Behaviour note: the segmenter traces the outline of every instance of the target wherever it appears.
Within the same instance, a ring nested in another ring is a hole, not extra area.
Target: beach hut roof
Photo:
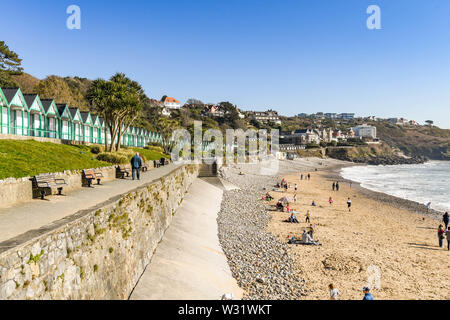
[[[60,118],[67,118],[72,119],[72,117],[68,107],[67,104],[56,104]]]
[[[24,97],[20,89],[21,88],[16,87],[12,88],[6,87],[8,88],[2,88],[2,90],[6,99],[8,104],[11,105],[17,106],[23,108],[27,108],[27,105]]]
[[[82,118],[80,112],[78,108],[69,108],[70,113],[73,121],[75,121],[82,122]]]
[[[41,113],[45,113],[42,103],[38,94],[23,94],[24,98],[28,107],[28,110],[31,111],[35,111]]]
[[[54,101],[55,100],[49,99],[43,99],[41,101],[44,111],[46,115],[49,114],[58,116],[58,110]]]
[[[81,118],[83,122],[83,123],[88,124],[93,124],[92,118],[90,112],[80,112]]]

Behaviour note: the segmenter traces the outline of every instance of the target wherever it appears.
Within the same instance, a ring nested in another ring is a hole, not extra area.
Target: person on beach
[[[449,252],[450,250],[450,227],[448,227],[447,231],[446,229],[446,234],[448,249]]]
[[[311,223],[309,226],[308,234],[312,237],[310,238],[314,239],[315,227],[315,225],[314,227]]]
[[[443,247],[443,241],[445,236],[443,235],[445,235],[445,231],[442,224],[441,224],[438,229],[438,235],[439,243],[439,247]]]
[[[319,244],[315,241],[313,239],[306,231],[307,230],[303,230],[302,239],[303,244],[308,245],[312,245],[319,246]]]
[[[332,205],[334,201],[331,196],[330,198],[329,196],[329,200],[328,201],[330,205]]]
[[[294,187],[295,191],[296,193],[298,189],[298,185],[296,183]]]
[[[297,193],[296,195],[295,193],[293,199],[295,205],[297,201]]]
[[[430,209],[431,209],[431,202],[428,202],[426,205],[426,211],[427,209],[426,213],[428,214]]]
[[[302,173],[301,176],[301,180],[303,180],[304,175]]]
[[[336,182],[336,191],[339,191],[339,182]]]
[[[339,291],[335,288],[333,284],[329,284],[328,289],[329,287],[330,293],[330,300],[339,300]]]
[[[352,181],[349,182],[350,190],[352,187]]]
[[[310,180],[311,176],[308,172],[308,180]]]
[[[288,203],[286,207],[286,212],[289,212],[287,213],[291,212],[291,209]]]
[[[308,210],[306,214],[306,218],[305,221],[306,223],[310,223],[310,211]]]
[[[445,227],[445,231],[448,227],[449,223],[449,216],[448,211],[446,211],[443,216],[443,220]]]
[[[332,187],[332,191],[335,191],[336,185],[335,181],[334,183],[333,181]]]
[[[374,300],[374,298],[372,294],[370,292],[370,288],[368,287],[364,287],[363,290],[364,296],[363,300]]]
[[[349,211],[350,212],[351,212],[351,208],[352,202],[350,198],[348,198],[347,203]]]
[[[312,205],[314,207],[316,207],[316,203],[315,200],[313,200]]]
[[[139,153],[135,153],[137,154],[131,159],[132,175],[132,180],[136,180],[135,179],[137,175],[137,179],[140,180],[140,173],[143,162],[141,157],[140,157]]]
[[[293,212],[292,211],[290,218],[290,222],[293,223],[299,223],[298,219],[297,218]]]

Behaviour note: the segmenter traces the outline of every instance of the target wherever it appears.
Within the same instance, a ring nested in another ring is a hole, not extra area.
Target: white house
[[[164,101],[163,100],[164,107],[171,109],[180,109],[181,107],[181,103],[177,100],[171,97],[166,97]]]
[[[356,137],[360,137],[364,138],[365,137],[369,137],[375,139],[376,139],[377,135],[377,131],[376,127],[365,124],[358,126],[351,129],[354,131]]]

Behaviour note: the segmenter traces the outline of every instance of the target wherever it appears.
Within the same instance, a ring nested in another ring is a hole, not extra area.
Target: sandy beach
[[[219,218],[219,235],[233,273],[239,284],[246,292],[245,299],[329,299],[328,284],[333,283],[340,293],[340,299],[359,300],[363,297],[362,288],[368,284],[373,287],[377,282],[367,282],[379,270],[380,288],[371,290],[376,299],[450,299],[450,289],[448,285],[450,252],[438,247],[437,229],[441,215],[435,212],[426,216],[421,211],[422,205],[363,189],[354,182],[351,187],[341,178],[340,191],[332,191],[332,182],[340,177],[336,174],[339,168],[351,164],[335,160],[310,158],[291,161],[281,161],[278,175],[271,177],[260,175],[256,165],[231,166],[224,169],[224,177],[242,189],[226,195]],[[294,183],[298,183],[297,202],[290,205],[298,213],[299,225],[284,222],[291,214],[271,211],[270,207],[283,196],[294,198]],[[311,223],[316,227],[314,236],[322,246],[287,245],[287,237],[294,235],[300,238],[304,228],[310,225],[305,222],[305,214],[308,209],[311,214]],[[283,177],[288,181],[291,188],[286,192],[270,191],[275,200],[269,203],[261,200],[261,196],[273,188],[275,182]],[[300,172],[311,173],[311,180],[300,180]],[[349,196],[352,200],[352,212],[348,211],[346,201]],[[264,253],[275,246],[278,257],[273,258],[274,252]],[[244,206],[238,204],[242,196],[246,198]],[[331,206],[328,202],[330,196],[335,200]],[[317,203],[316,207],[310,206],[313,200]]]
[[[305,212],[310,209],[311,222],[315,227],[314,237],[320,241],[321,246],[291,245],[290,250],[299,272],[306,281],[306,299],[329,299],[328,284],[333,283],[340,292],[340,299],[361,299],[363,295],[361,289],[368,283],[368,279],[378,270],[380,271],[380,288],[372,290],[376,299],[450,299],[450,289],[448,282],[450,271],[450,252],[438,247],[437,230],[439,223],[435,218],[398,208],[385,202],[381,202],[367,196],[352,185],[342,182],[339,191],[332,191],[332,178],[328,172],[312,173],[311,181],[301,180],[299,174],[284,176],[291,186],[287,193],[272,192],[275,197],[286,196],[293,198],[295,182],[299,187],[296,204],[291,203],[291,207],[298,212],[299,225],[284,222],[290,215],[286,213],[273,212],[267,230],[272,233],[281,241],[285,242],[288,235],[301,236],[303,229],[310,225],[305,222]],[[348,211],[346,202],[349,196],[352,200],[352,212]],[[331,206],[328,201],[329,196],[335,201]],[[317,203],[317,207],[310,206],[313,200]]]

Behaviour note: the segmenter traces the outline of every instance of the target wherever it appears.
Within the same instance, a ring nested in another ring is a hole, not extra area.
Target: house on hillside
[[[255,120],[261,123],[266,124],[270,122],[280,125],[281,125],[281,121],[279,117],[278,112],[271,109],[268,110],[263,112],[261,112],[257,111],[249,113],[250,117]]]
[[[377,135],[377,131],[376,127],[370,125],[365,124],[358,126],[357,126],[351,129],[353,130],[356,137],[365,138],[369,138],[376,139]]]
[[[171,109],[180,109],[181,107],[181,103],[177,100],[175,98],[169,97],[165,97],[164,101],[163,102],[164,107]]]

